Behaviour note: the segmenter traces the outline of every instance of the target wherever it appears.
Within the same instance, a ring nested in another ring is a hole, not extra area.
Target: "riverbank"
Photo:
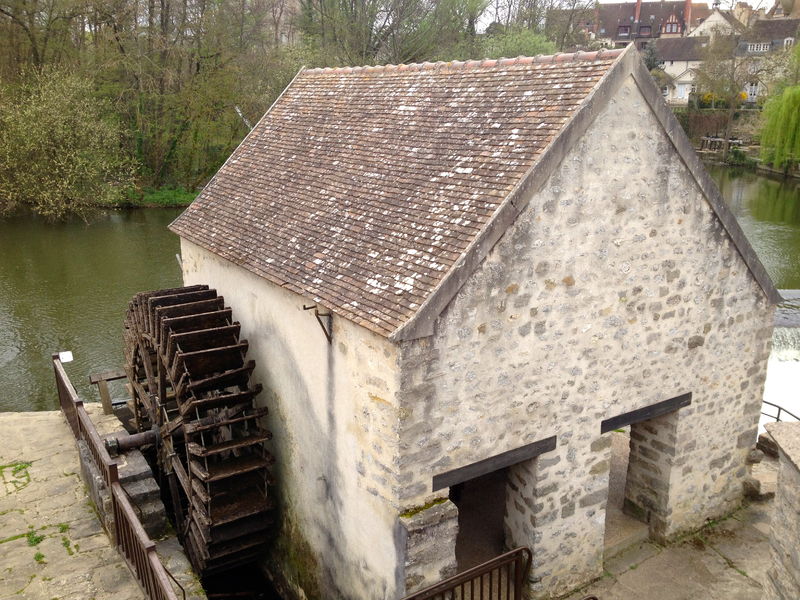
[[[146,189],[129,194],[128,199],[117,204],[116,208],[175,208],[186,207],[195,199],[199,192],[188,191],[182,188],[171,188],[167,187],[156,189]]]
[[[722,151],[697,151],[703,163],[708,166],[745,171],[765,177],[775,181],[784,181],[788,183],[795,183],[800,184],[800,168],[787,172],[775,169],[755,159],[748,157],[748,162],[744,163],[740,163],[722,160]]]

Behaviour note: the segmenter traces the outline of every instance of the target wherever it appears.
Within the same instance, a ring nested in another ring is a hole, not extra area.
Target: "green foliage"
[[[45,564],[45,556],[42,552],[38,552],[34,555],[34,559],[37,563],[41,564]]]
[[[477,0],[272,0],[266,3],[256,0],[173,0],[88,3],[77,0],[50,0],[44,4],[23,0],[0,0],[0,215],[27,208],[56,219],[71,213],[85,214],[92,205],[183,205],[204,185],[302,67],[398,63],[542,54],[586,44],[585,21],[593,17],[593,0],[526,0],[504,3]],[[479,26],[491,22],[484,33]]]
[[[800,85],[788,87],[778,96],[771,98],[766,104],[763,112],[765,124],[761,136],[762,160],[771,164],[776,168],[788,168],[800,162]]]
[[[543,35],[528,29],[511,29],[496,35],[486,36],[484,43],[484,57],[491,58],[529,56],[554,53],[556,49],[555,44],[549,40]]]
[[[660,69],[661,60],[657,50],[655,42],[648,43],[642,52],[642,58],[648,70],[652,72],[655,69]]]
[[[65,549],[68,555],[72,556],[74,553],[73,549],[71,547],[71,542],[69,538],[65,536],[61,536],[61,543],[62,545]]]
[[[660,68],[656,67],[651,69],[650,73],[659,88],[671,86],[673,83],[673,79],[670,75]]]
[[[27,538],[27,544],[32,547],[36,546],[44,540],[46,536],[42,535],[37,535],[33,529],[26,533],[25,537]]]
[[[727,163],[731,165],[745,167],[756,167],[756,162],[751,158],[740,148],[733,146],[730,149],[727,159]]]
[[[197,197],[197,192],[188,191],[180,187],[165,187],[155,190],[151,188],[146,188],[141,194],[135,193],[130,194],[127,204],[132,206],[153,207],[178,207],[187,206]]]
[[[55,69],[28,72],[23,81],[15,86],[8,85],[0,89],[0,214],[8,214],[26,207],[48,218],[60,218],[69,213],[85,214],[93,204],[110,204],[120,199],[131,182],[132,168],[121,147],[122,131],[109,115],[110,109],[104,102],[95,98],[90,84],[85,78]]]

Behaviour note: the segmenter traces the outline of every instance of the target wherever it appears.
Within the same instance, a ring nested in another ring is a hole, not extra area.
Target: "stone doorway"
[[[609,486],[605,518],[604,557],[609,558],[635,543],[648,539],[649,533],[647,523],[629,514],[624,511],[630,452],[630,433],[631,427],[627,426],[607,433],[611,440],[610,447]]]
[[[609,557],[630,545],[648,538],[661,542],[667,539],[671,524],[672,512],[670,505],[671,483],[670,479],[677,451],[677,429],[679,418],[678,408],[690,404],[691,394],[686,394],[630,414],[629,425],[609,431],[608,421],[604,422],[607,434],[611,436],[611,460],[609,476],[609,493],[606,511],[605,556]],[[626,419],[629,415],[622,415],[618,420]],[[653,416],[643,418],[648,411]]]
[[[460,572],[492,559],[505,551],[504,523],[506,502],[506,489],[508,478],[508,468],[503,468],[452,486],[449,494],[450,500],[458,507],[458,532],[455,549],[458,572]]]

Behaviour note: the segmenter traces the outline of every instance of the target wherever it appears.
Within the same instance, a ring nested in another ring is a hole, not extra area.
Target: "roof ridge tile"
[[[396,64],[332,67],[318,67],[303,70],[307,74],[339,74],[392,72],[434,70],[445,68],[460,69],[488,68],[547,63],[566,63],[564,62],[611,60],[617,58],[625,49],[613,49],[588,52],[579,51],[572,53],[558,53],[551,55],[521,56],[510,58],[504,57],[497,59],[473,59],[462,61],[444,61],[401,64]]]

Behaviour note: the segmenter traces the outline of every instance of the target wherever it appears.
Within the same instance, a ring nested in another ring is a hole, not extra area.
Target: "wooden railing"
[[[441,582],[407,596],[404,600],[522,600],[531,565],[532,555],[528,548],[521,547],[501,555],[487,562],[457,574]]]
[[[148,599],[153,600],[179,600],[170,581],[170,576],[156,554],[155,544],[146,533],[124,490],[120,484],[116,462],[111,458],[66,373],[58,354],[52,356],[60,405],[76,439],[85,441],[94,462],[110,493],[114,522],[114,537],[117,547],[140,584]]]

